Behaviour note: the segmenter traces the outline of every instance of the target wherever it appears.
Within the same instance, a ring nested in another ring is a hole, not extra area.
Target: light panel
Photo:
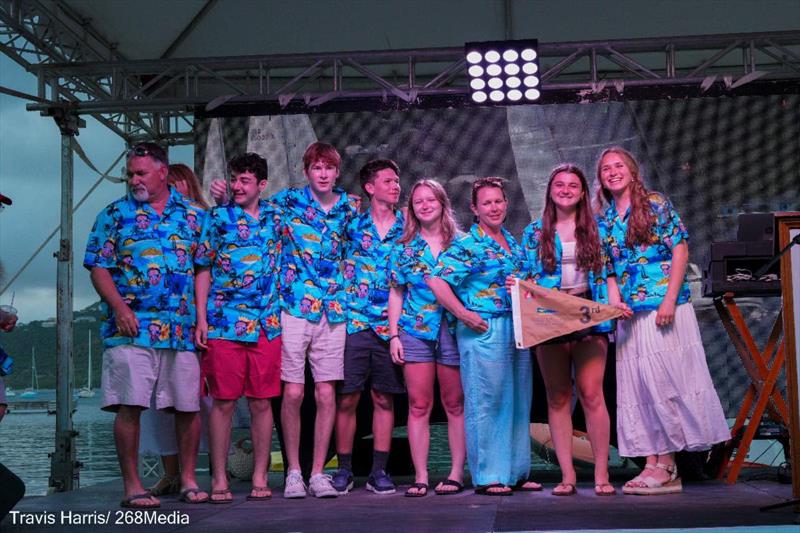
[[[470,78],[469,82],[472,102],[479,104],[529,104],[539,99],[541,94],[538,51],[538,41],[531,39],[526,40],[500,41],[465,43],[465,57],[469,65],[467,72]]]

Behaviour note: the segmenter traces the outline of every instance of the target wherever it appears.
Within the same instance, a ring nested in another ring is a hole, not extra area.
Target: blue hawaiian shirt
[[[277,288],[277,277],[279,273],[280,244],[280,222],[275,211],[266,200],[259,200],[259,218],[252,217],[236,204],[215,207],[209,213],[194,260],[196,265],[203,267],[211,267],[211,282],[207,305],[208,338],[248,342],[257,342],[261,328],[270,341],[280,334],[280,306]]]
[[[672,261],[672,249],[681,242],[688,239],[688,232],[668,199],[660,193],[650,193],[648,199],[655,221],[649,244],[639,245],[629,249],[625,243],[629,210],[621,217],[617,212],[613,200],[607,209],[601,224],[606,235],[606,252],[612,263],[622,297],[634,312],[656,310],[666,295]],[[687,279],[685,275],[677,300],[677,305],[690,301],[690,291]]]
[[[441,306],[427,284],[427,280],[438,263],[433,256],[427,243],[418,233],[408,244],[396,244],[391,257],[391,287],[405,289],[399,326],[405,333],[421,339],[434,341],[438,339],[443,313],[450,329],[454,327],[454,317]]]
[[[156,349],[194,350],[193,342],[195,319],[194,292],[194,267],[192,259],[198,244],[206,212],[170,186],[170,195],[161,216],[149,204],[137,201],[130,193],[103,209],[97,217],[88,239],[84,262],[85,268],[101,267],[109,271],[121,296],[135,314],[139,322],[139,333],[137,337],[124,337],[118,332],[111,309],[103,302],[102,307],[105,320],[100,330],[106,347],[130,344]]]
[[[343,268],[343,274],[347,295],[347,332],[351,334],[371,328],[384,340],[388,340],[389,257],[394,247],[403,232],[404,219],[401,211],[396,211],[396,221],[382,240],[369,210],[356,216],[346,227],[347,247]]]
[[[547,272],[541,262],[539,256],[539,250],[542,234],[542,220],[535,220],[525,228],[521,241],[526,257],[527,265],[530,269],[528,276],[537,284],[545,288],[561,289],[562,269],[561,264],[562,258],[562,243],[557,232],[554,233],[555,241],[555,267],[553,272]],[[601,258],[602,267],[600,272],[596,273],[592,271],[587,273],[588,282],[593,301],[608,304],[607,274],[608,262],[604,252]],[[591,331],[600,332],[607,332],[613,330],[613,321],[607,321],[593,327]],[[604,226],[599,226],[601,253],[606,249],[602,245],[605,241]]]
[[[317,322],[325,315],[330,323],[340,323],[346,320],[346,298],[342,268],[345,248],[344,243],[346,225],[358,214],[359,201],[357,197],[349,197],[341,188],[334,189],[340,196],[339,201],[326,213],[312,196],[310,188],[289,188],[275,194],[271,200],[281,219],[282,245],[280,265],[280,292],[282,309],[295,317]]]
[[[511,312],[511,303],[509,294],[505,287],[505,279],[510,275],[517,277],[529,270],[526,266],[524,252],[512,235],[504,227],[502,231],[510,248],[510,252],[505,250],[499,243],[486,234],[478,224],[473,224],[469,233],[455,240],[451,246],[439,256],[439,261],[432,275],[442,279],[450,284],[466,309],[476,312],[484,318],[500,316]]]

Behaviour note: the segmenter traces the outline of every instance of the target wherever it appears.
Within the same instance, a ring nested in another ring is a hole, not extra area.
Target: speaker
[[[737,241],[773,241],[775,228],[773,213],[743,213],[738,215],[738,222]]]

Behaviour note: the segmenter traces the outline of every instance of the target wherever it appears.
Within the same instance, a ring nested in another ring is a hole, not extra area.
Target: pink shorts
[[[243,396],[250,398],[262,399],[280,396],[281,386],[280,374],[281,370],[281,336],[269,341],[262,331],[256,344],[220,339],[209,339],[208,348],[202,357],[201,367],[207,381],[210,397],[219,400],[236,400]]]

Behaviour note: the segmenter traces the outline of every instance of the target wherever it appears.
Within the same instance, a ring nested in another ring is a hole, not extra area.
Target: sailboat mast
[[[92,386],[92,332],[91,327],[88,332],[89,333],[88,354],[88,370],[87,389],[91,390]]]

